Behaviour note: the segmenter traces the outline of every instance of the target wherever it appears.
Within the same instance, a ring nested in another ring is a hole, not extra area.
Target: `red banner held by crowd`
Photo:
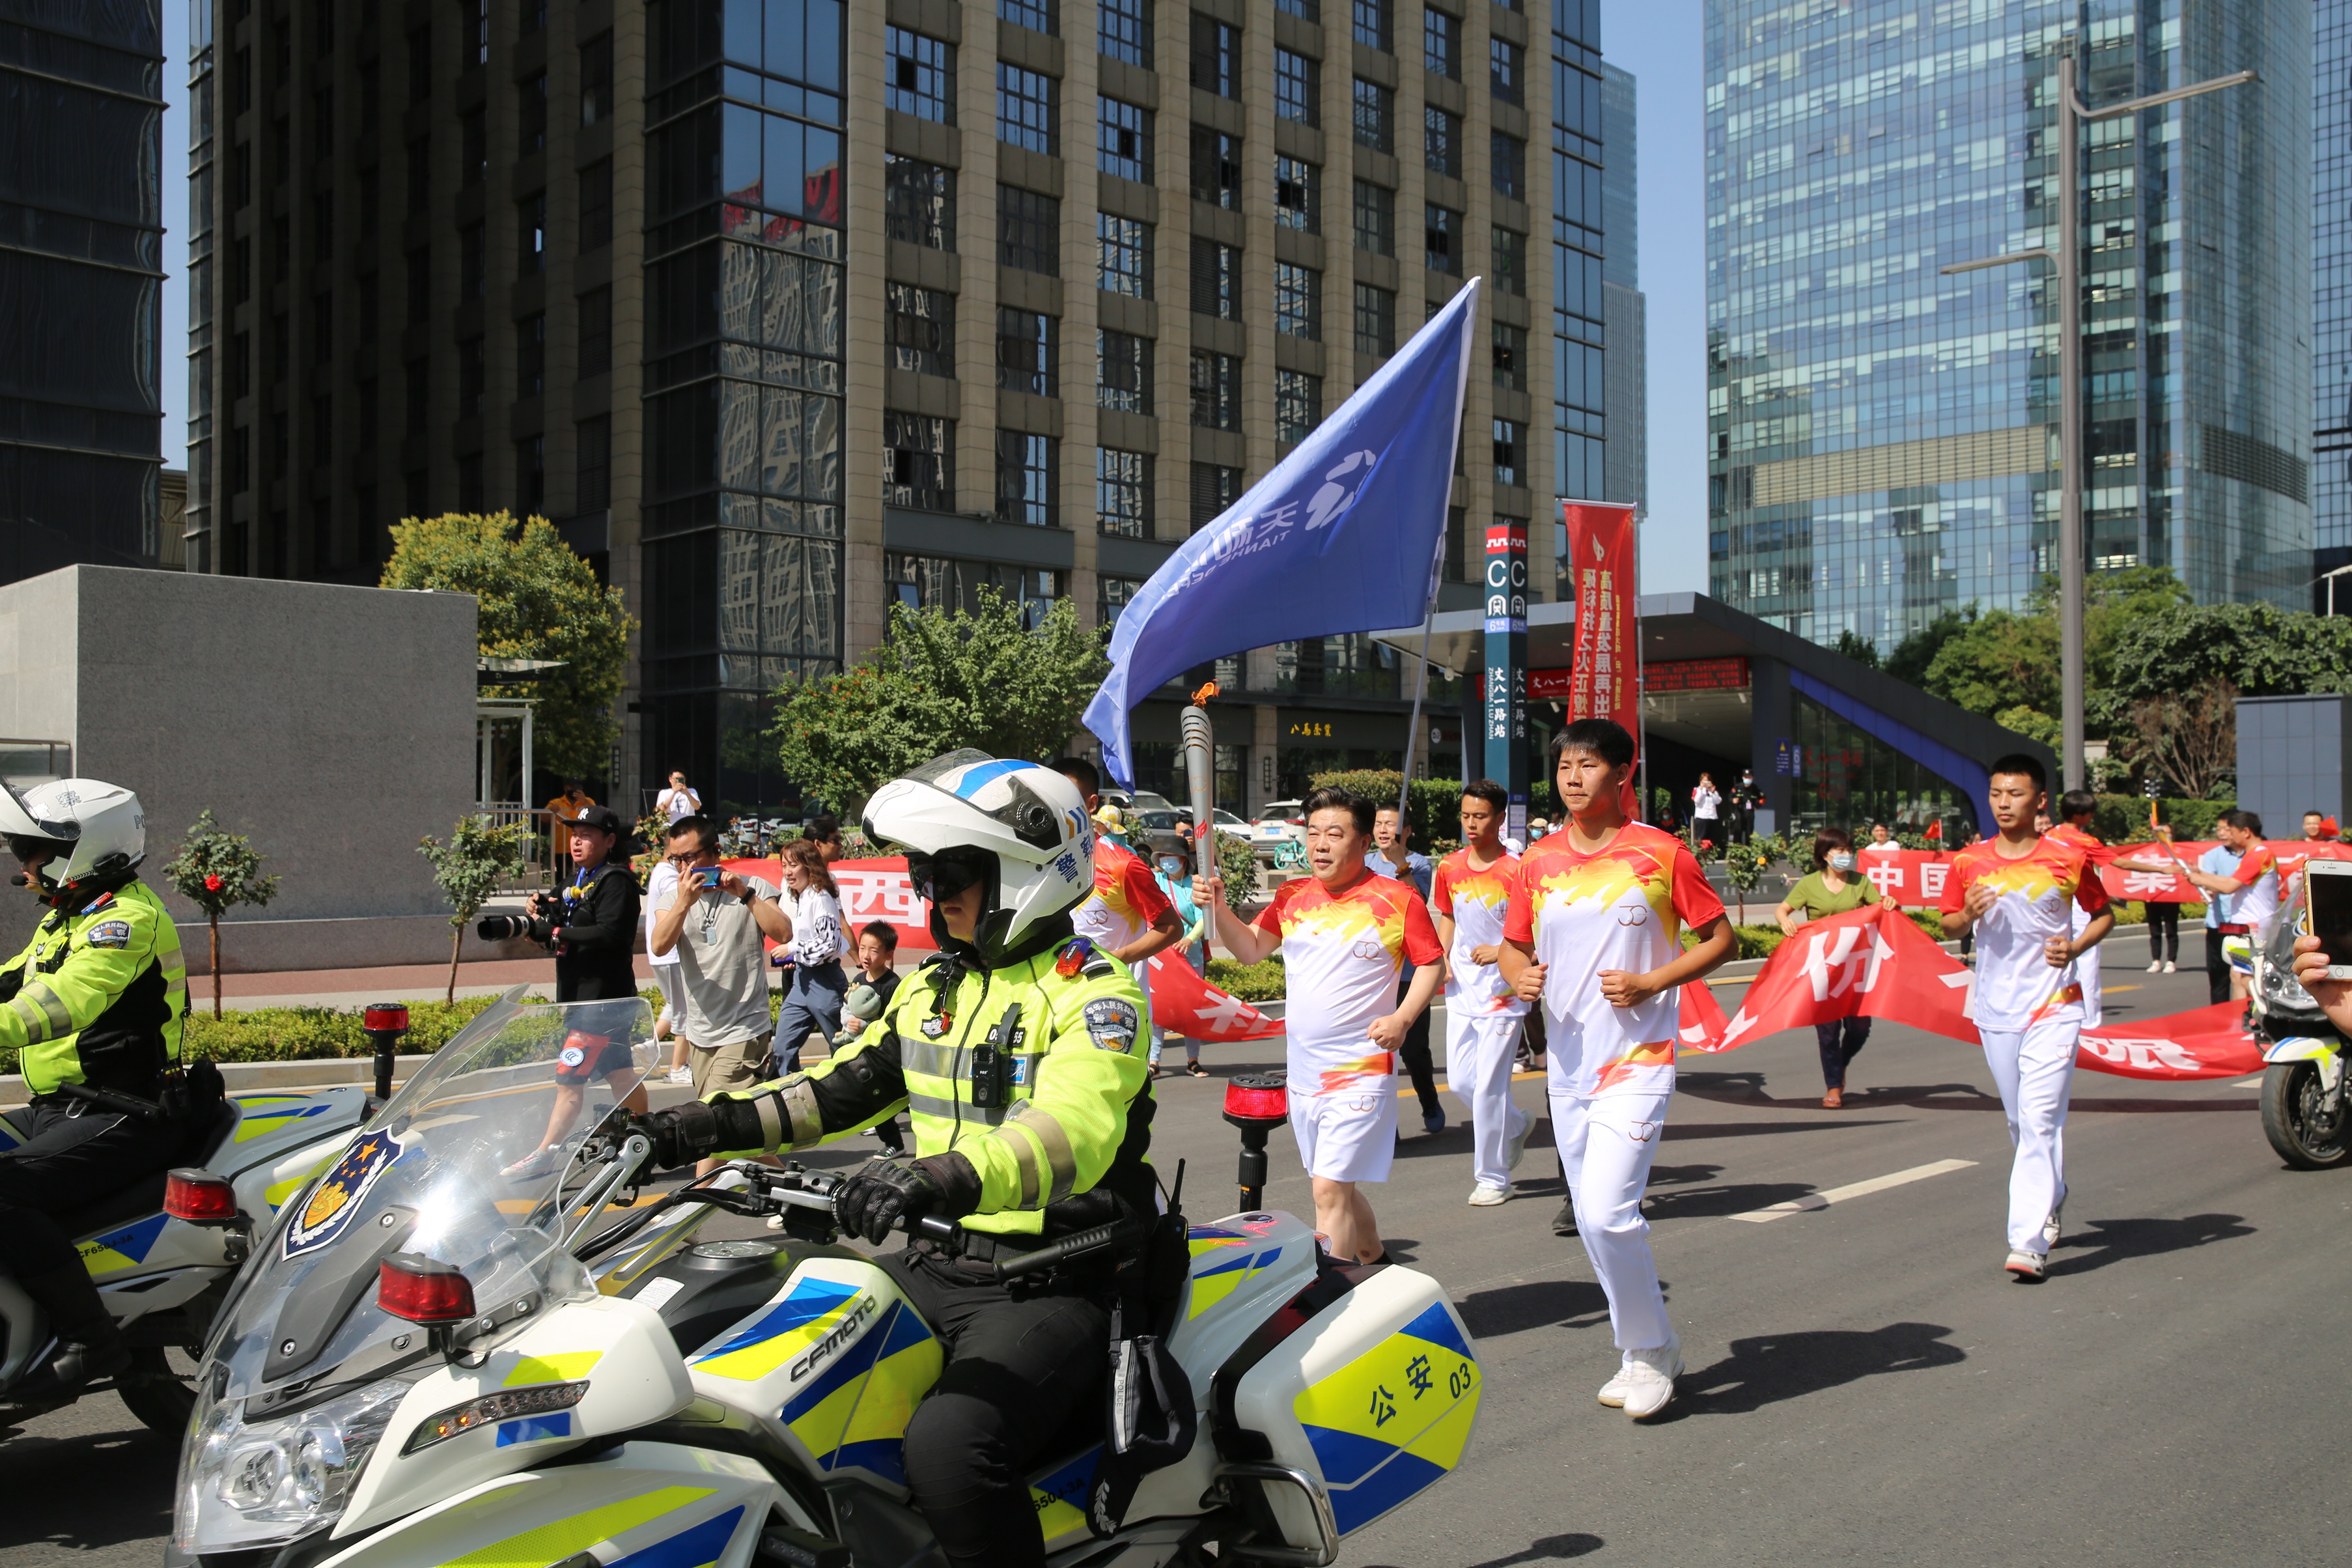
[[[1866,849],[1856,856],[1856,870],[1871,882],[1881,897],[1903,907],[1931,908],[1938,906],[1953,857],[1948,852]]]
[[[2102,865],[2099,874],[2102,886],[2113,900],[2149,902],[2192,903],[2205,901],[2210,895],[2190,884],[2179,872],[2164,844],[2152,842],[2116,847],[2112,858],[2168,868],[2160,871],[2128,869],[2111,864]],[[2175,842],[2180,864],[2194,869],[2200,857],[2215,846],[2211,841]]]
[[[1181,956],[1171,952],[1156,954],[1148,960],[1153,1022],[1170,1035],[1207,1042],[1229,1042],[1273,1037],[1284,1033],[1283,1022],[1208,984]]]
[[[1634,510],[1629,506],[1574,501],[1562,503],[1577,611],[1566,716],[1570,720],[1593,717],[1612,719],[1632,734],[1641,734],[1637,675]],[[1629,779],[1622,805],[1628,816],[1645,821],[1634,784]]]
[[[2263,1070],[2261,1047],[2244,1027],[2245,1003],[2231,1001],[2127,1025],[2118,1024],[2084,1031],[2078,1060],[2080,1067],[2128,1078],[2180,1080],[2235,1077]]]

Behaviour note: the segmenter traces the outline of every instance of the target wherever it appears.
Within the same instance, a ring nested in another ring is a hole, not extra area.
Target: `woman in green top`
[[[1875,887],[1856,870],[1852,837],[1843,827],[1829,826],[1817,831],[1813,846],[1814,871],[1793,885],[1774,913],[1783,932],[1793,936],[1806,919],[1817,919],[1843,913],[1880,901]],[[1871,1018],[1853,1016],[1816,1025],[1821,1063],[1825,1084],[1824,1108],[1841,1109],[1846,1068],[1869,1039]]]

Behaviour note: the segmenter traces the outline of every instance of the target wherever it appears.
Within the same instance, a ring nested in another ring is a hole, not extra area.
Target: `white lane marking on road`
[[[1831,1205],[1976,1165],[1977,1161],[1948,1159],[1811,1194],[1761,1209],[1727,1216],[1736,1220],[1761,1224],[1792,1214],[1822,1209]]]

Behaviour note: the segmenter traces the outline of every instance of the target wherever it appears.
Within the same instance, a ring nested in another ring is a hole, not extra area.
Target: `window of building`
[[[1228,431],[1239,429],[1239,361],[1234,356],[1198,349],[1192,351],[1190,367],[1191,423],[1197,426]]]
[[[1193,312],[1222,320],[1239,320],[1239,273],[1242,249],[1197,235],[1192,238],[1191,307]]]
[[[1151,457],[1145,453],[1097,447],[1097,489],[1098,529],[1102,533],[1148,539],[1153,536]]]
[[[1354,181],[1352,212],[1353,241],[1355,247],[1378,255],[1393,257],[1395,230],[1394,193],[1385,187],[1362,180]]]
[[[943,124],[954,124],[955,46],[896,26],[886,26],[886,108]]]
[[[1492,231],[1494,279],[1499,290],[1521,297],[1526,296],[1526,236],[1497,226]]]
[[[1360,281],[1354,285],[1354,333],[1356,353],[1385,358],[1395,352],[1395,292]]]
[[[1049,276],[1059,276],[1059,199],[1008,185],[999,184],[999,264]]]
[[[479,184],[485,176],[487,163],[487,122],[484,110],[477,109],[463,115],[460,124],[461,184],[467,187]]]
[[[611,416],[598,416],[575,424],[575,512],[591,513],[610,510],[612,500],[611,477]]]
[[[1058,9],[1055,0],[998,0],[998,15],[1001,19],[1046,35],[1058,35]]]
[[[1001,389],[1049,397],[1058,395],[1056,363],[1057,322],[1053,316],[1000,306],[998,312],[997,385]]]
[[[1066,575],[1059,571],[886,552],[883,569],[887,603],[913,609],[929,606],[950,611],[976,612],[980,607],[980,590],[990,587],[1017,606],[1024,628],[1036,630],[1054,604],[1066,595]]]
[[[333,195],[331,192],[314,193],[311,203],[312,255],[314,263],[324,264],[331,263],[333,256],[335,229]]]
[[[1098,53],[1148,69],[1153,65],[1153,30],[1151,0],[1101,0],[1097,9]]]
[[[1505,102],[1518,104],[1523,102],[1524,54],[1520,47],[1499,37],[1491,37],[1490,41],[1490,85],[1493,97]]]
[[[1242,138],[1195,123],[1192,132],[1192,194],[1194,198],[1228,210],[1240,207]]]
[[[1097,215],[1098,257],[1097,287],[1103,290],[1147,300],[1151,298],[1151,261],[1153,225],[1104,212]]]
[[[1353,140],[1357,144],[1385,153],[1393,153],[1393,93],[1389,89],[1360,78],[1353,79],[1352,122]]]
[[[1319,63],[1308,57],[1278,47],[1275,51],[1276,114],[1278,119],[1286,119],[1309,125],[1319,124]]]
[[[1276,375],[1276,436],[1278,443],[1292,443],[1304,438],[1321,420],[1322,377],[1298,371],[1277,369]]]
[[[407,33],[407,80],[409,101],[421,103],[429,98],[431,89],[431,31],[429,26],[420,26]],[[236,54],[236,70],[234,79],[236,99],[236,109],[240,112],[251,107],[251,73],[249,51],[241,49]]]
[[[885,208],[887,237],[931,249],[949,251],[955,249],[955,170],[898,154],[885,154]]]
[[[1424,162],[1429,170],[1457,178],[1462,176],[1462,121],[1460,117],[1433,105],[1424,105]]]
[[[580,209],[580,253],[584,255],[611,243],[614,214],[613,161],[608,157],[593,163],[579,173]]]
[[[1391,0],[1352,0],[1352,29],[1355,41],[1382,52],[1392,52],[1391,11]]]
[[[431,188],[430,139],[421,138],[406,145],[406,212],[413,216],[427,211]]]
[[[406,323],[411,326],[424,325],[430,318],[431,274],[429,249],[422,248],[408,253],[406,259]]]
[[[1462,19],[1433,7],[1424,10],[1424,66],[1428,71],[1459,81],[1462,72]]]
[[[1526,200],[1526,143],[1523,139],[1500,132],[1493,132],[1490,137],[1490,171],[1493,188],[1499,194],[1516,199]]]
[[[405,411],[404,434],[409,437],[423,437],[429,426],[430,394],[429,363],[419,358],[406,363],[404,380],[404,390]]]
[[[1525,428],[1519,422],[1497,418],[1492,421],[1493,460],[1495,482],[1498,485],[1519,486],[1526,483],[1527,476],[1523,468]]]
[[[1319,171],[1314,164],[1286,155],[1277,155],[1275,162],[1276,219],[1278,226],[1293,228],[1310,233],[1319,233]]]
[[[334,135],[333,92],[331,87],[323,87],[315,90],[311,97],[311,112],[310,152],[314,157],[332,147]],[[528,103],[524,111],[528,114]]]
[[[583,379],[609,373],[612,363],[612,291],[608,286],[585,292],[578,296],[578,374]]]
[[[1098,167],[1103,173],[1148,184],[1153,183],[1152,111],[1107,96],[1098,99]]]
[[[545,463],[545,443],[543,436],[534,436],[515,442],[518,510],[526,517],[544,516],[546,508]]]
[[[486,289],[486,231],[483,225],[474,224],[460,230],[460,299],[470,300],[482,298]]]
[[[317,395],[311,400],[311,426],[309,459],[311,464],[318,465],[331,461],[333,454],[333,401],[331,395]]]
[[[1055,103],[1056,83],[1053,78],[1002,60],[998,62],[997,110],[997,134],[1000,141],[1049,156],[1055,154],[1057,140]]]
[[[517,346],[517,398],[540,396],[545,390],[547,345],[546,315],[541,311],[516,322]]]
[[[518,204],[518,271],[524,276],[544,271],[547,262],[546,196],[541,193],[527,198]]]
[[[1146,580],[1115,576],[1100,573],[1097,576],[1098,597],[1097,604],[1098,626],[1114,628],[1119,616],[1146,585]]]
[[[615,104],[614,82],[614,36],[607,30],[584,42],[580,47],[581,124],[584,129],[613,116]]]
[[[457,344],[458,379],[457,414],[461,420],[480,419],[484,411],[485,385],[485,365],[484,339],[473,338]]]
[[[1499,321],[1493,322],[1491,350],[1493,384],[1497,386],[1522,392],[1527,391],[1527,334],[1526,330]]]
[[[357,281],[358,298],[358,338],[362,343],[373,343],[378,338],[381,310],[381,280],[379,273],[371,272],[362,276]]]
[[[1277,261],[1275,280],[1276,327],[1278,333],[1311,340],[1320,339],[1320,272],[1300,265]]]
[[[1319,0],[1276,0],[1276,7],[1277,11],[1295,16],[1313,24],[1319,24]]]
[[[1195,461],[1191,466],[1189,494],[1190,507],[1190,531],[1196,532],[1229,510],[1241,494],[1241,470],[1237,468]]]
[[[1055,500],[1058,441],[1043,435],[1002,429],[997,433],[995,519],[1002,522],[1037,527],[1058,527],[1059,522]]]
[[[885,410],[883,433],[885,466],[883,497],[887,504],[938,511],[954,511],[953,458],[954,422],[944,418]]]
[[[890,352],[890,368],[945,377],[954,376],[954,295],[898,282],[886,283],[886,343]]]
[[[1145,415],[1151,413],[1151,339],[1105,329],[1097,332],[1097,404],[1104,408]]]
[[[1196,11],[1192,14],[1191,86],[1227,99],[1238,98],[1241,34],[1238,28]]]
[[[547,138],[549,106],[547,73],[541,71],[519,84],[518,154],[527,156],[544,151]]]
[[[1425,208],[1425,265],[1428,269],[1458,276],[1461,270],[1460,240],[1462,217],[1458,212],[1430,203]]]
[[[1469,567],[1473,554],[1470,544],[1466,509],[1454,507],[1448,509],[1445,532],[1443,579],[1452,583],[1470,583]],[[1483,548],[1478,553],[1483,563]]]
[[[471,30],[473,40],[469,55],[472,65],[487,65],[490,44],[490,0],[474,0],[468,8],[474,11],[474,23]]]

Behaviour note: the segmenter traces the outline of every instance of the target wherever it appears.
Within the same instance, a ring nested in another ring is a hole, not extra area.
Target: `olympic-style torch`
[[[1186,762],[1193,826],[1196,875],[1212,878],[1218,875],[1213,801],[1214,790],[1214,752],[1212,723],[1205,704],[1219,689],[1213,681],[1197,690],[1180,716],[1180,731]]]

